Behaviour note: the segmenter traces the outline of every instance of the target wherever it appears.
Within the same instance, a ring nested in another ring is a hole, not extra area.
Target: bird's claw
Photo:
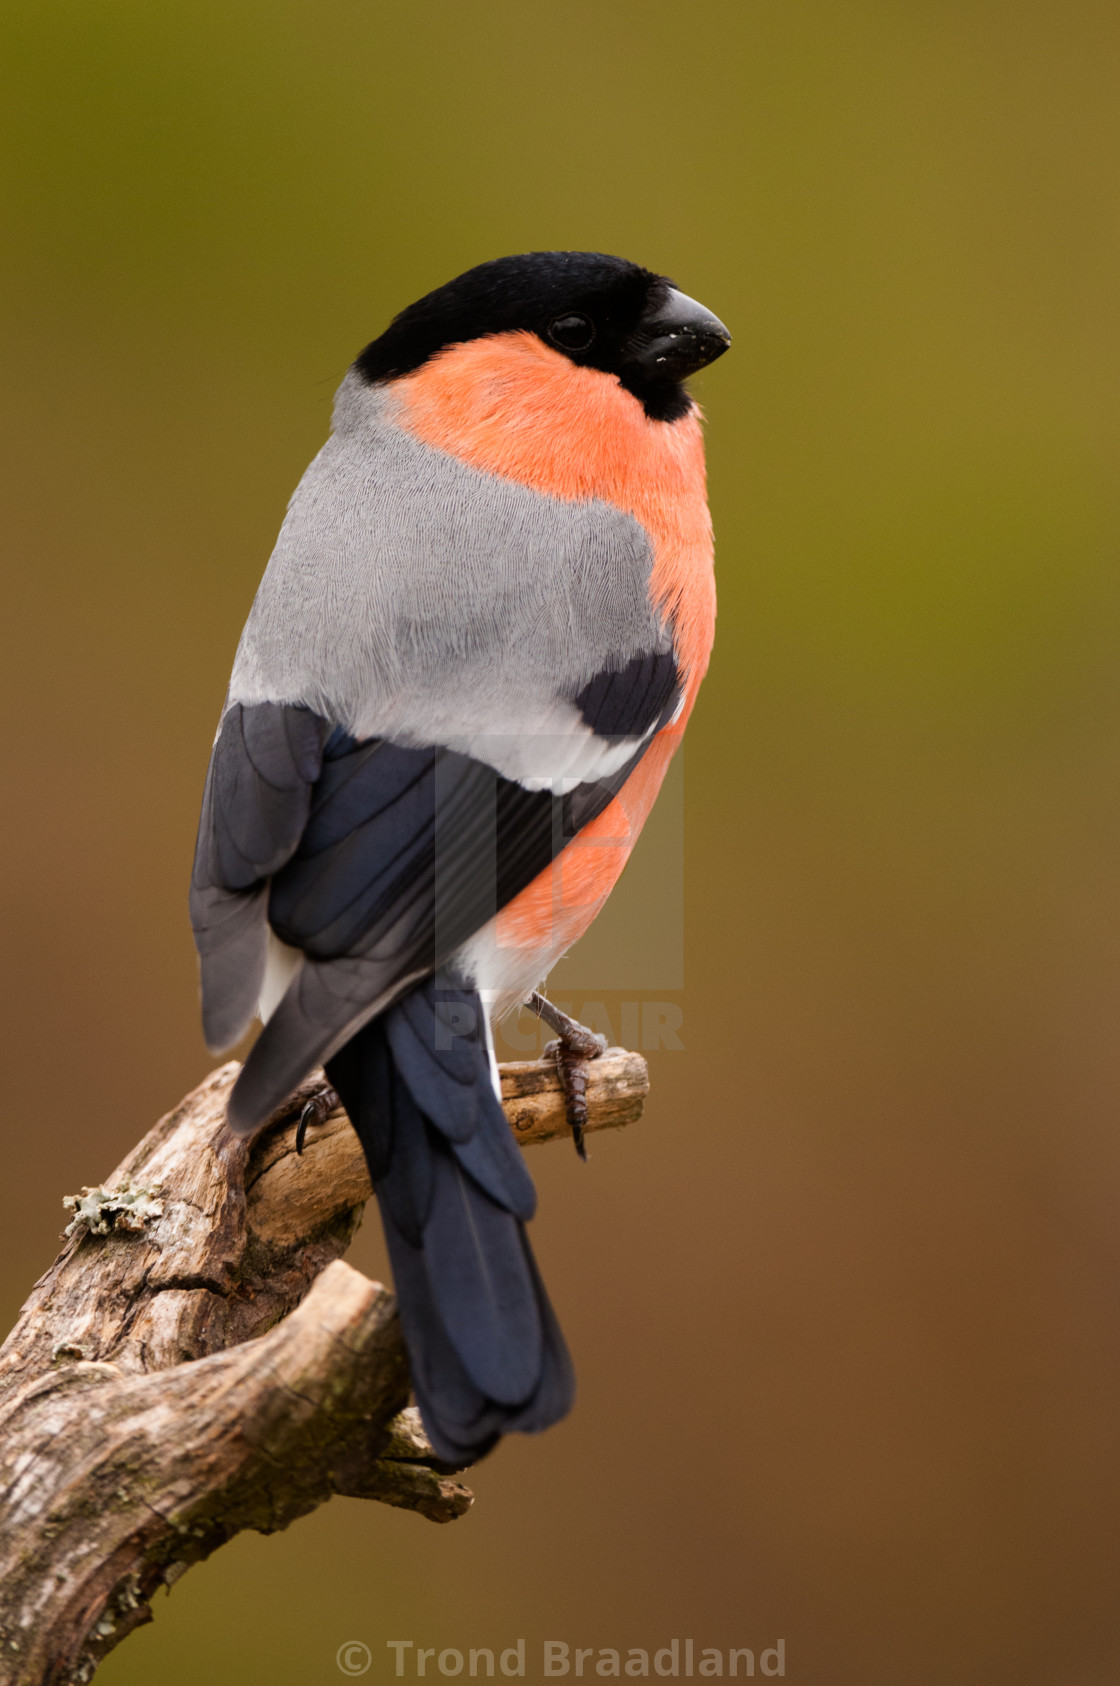
[[[565,1097],[567,1119],[578,1156],[586,1162],[587,1156],[584,1138],[588,1115],[587,1100],[588,1064],[603,1053],[607,1045],[607,1037],[592,1031],[557,1008],[535,991],[527,1004],[549,1027],[558,1032],[556,1039],[547,1043],[542,1053],[555,1059]]]
[[[340,1099],[333,1087],[326,1085],[306,1102],[301,1112],[295,1135],[295,1151],[298,1156],[302,1156],[308,1128],[321,1126],[332,1112],[341,1105]]]

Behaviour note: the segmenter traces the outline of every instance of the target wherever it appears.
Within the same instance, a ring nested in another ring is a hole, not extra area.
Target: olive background
[[[391,1638],[434,1647],[528,1644],[532,1679],[544,1637],[584,1646],[786,1646],[786,1678],[812,1686],[1104,1686],[1120,1671],[1120,1130],[1120,935],[1118,347],[1120,298],[1120,11],[1088,0],[698,0],[374,4],[372,0],[8,0],[0,16],[3,304],[4,1185],[1,1287],[8,1321],[55,1250],[64,1193],[101,1180],[149,1124],[205,1073],[185,892],[205,763],[238,633],[294,483],[326,434],[331,394],[351,358],[405,303],[482,258],[544,246],[608,249],[668,273],[729,323],[734,350],[694,383],[706,413],[721,606],[716,652],[684,753],[684,988],[568,962],[569,1000],[676,1002],[683,1049],[651,1053],[653,1092],[641,1123],[595,1142],[587,1168],[563,1144],[533,1151],[542,1207],[532,1233],[579,1368],[581,1395],[572,1419],[540,1439],[513,1439],[474,1472],[475,1511],[452,1527],[342,1499],[276,1537],[243,1537],[156,1600],[156,1619],[103,1665],[105,1686],[335,1682],[344,1641],[369,1645],[372,1682],[392,1678]],[[601,952],[623,954],[678,908],[680,863],[671,825],[638,850]],[[353,1256],[380,1269],[373,1212]]]

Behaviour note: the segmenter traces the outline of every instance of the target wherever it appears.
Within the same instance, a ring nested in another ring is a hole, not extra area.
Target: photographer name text
[[[692,1639],[675,1639],[659,1649],[576,1646],[562,1640],[544,1640],[539,1665],[544,1678],[635,1677],[690,1678],[696,1676],[712,1678],[786,1677],[786,1648],[784,1638],[765,1648],[737,1647],[727,1650],[697,1646]],[[446,1677],[524,1677],[526,1673],[526,1643],[523,1638],[502,1651],[484,1647],[467,1649],[423,1647],[410,1640],[387,1640],[387,1649],[395,1654],[395,1675],[424,1678],[439,1675]]]

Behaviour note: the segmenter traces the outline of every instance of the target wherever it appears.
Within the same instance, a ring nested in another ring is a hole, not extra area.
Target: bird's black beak
[[[643,319],[633,340],[631,356],[648,375],[679,381],[712,363],[730,347],[732,337],[724,324],[703,306],[674,288],[669,288],[667,295],[654,305]]]

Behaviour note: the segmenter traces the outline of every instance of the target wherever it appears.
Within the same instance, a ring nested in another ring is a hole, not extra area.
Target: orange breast
[[[415,372],[390,384],[400,402],[399,423],[420,439],[476,467],[565,500],[603,499],[633,516],[648,533],[653,551],[650,597],[671,625],[686,690],[679,718],[660,732],[617,798],[499,915],[498,930],[502,945],[561,953],[587,928],[616,881],[657,794],[670,758],[679,742],[708,663],[714,631],[715,594],[700,415],[696,406],[674,423],[652,421],[612,375],[576,366],[530,333],[510,333],[448,347]]]

